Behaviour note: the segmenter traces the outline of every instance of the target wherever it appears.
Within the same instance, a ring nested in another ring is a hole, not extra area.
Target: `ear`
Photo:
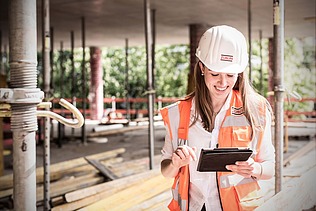
[[[204,67],[202,63],[203,62],[199,62],[199,66],[202,73],[203,75],[204,73]]]

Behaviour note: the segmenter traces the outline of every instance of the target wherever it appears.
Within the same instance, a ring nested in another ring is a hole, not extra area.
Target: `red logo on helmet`
[[[231,55],[227,55],[221,54],[221,59],[219,60],[224,61],[232,62],[233,60],[233,56]]]

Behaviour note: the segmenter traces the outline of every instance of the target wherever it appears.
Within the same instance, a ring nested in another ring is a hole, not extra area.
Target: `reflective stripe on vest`
[[[189,204],[188,200],[189,180],[190,182],[189,175],[189,166],[182,166],[178,174],[175,178],[172,188],[172,192],[173,198],[168,207],[171,211],[187,211]],[[181,101],[177,103],[177,108],[179,115],[179,124],[177,133],[176,146],[184,145],[187,144],[188,134],[190,119],[190,113],[192,101]],[[175,140],[173,136],[170,122],[169,113],[169,107],[165,107],[160,112],[164,121],[164,123],[168,128],[170,135],[171,140]],[[176,105],[171,105],[174,106]]]

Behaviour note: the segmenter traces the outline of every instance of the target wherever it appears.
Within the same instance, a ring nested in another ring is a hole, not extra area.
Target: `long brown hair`
[[[253,135],[264,127],[260,120],[260,109],[259,109],[263,102],[267,105],[269,110],[271,111],[271,107],[266,99],[257,93],[250,83],[246,74],[246,70],[242,73],[238,74],[238,78],[233,88],[234,90],[238,90],[241,94],[244,110],[244,114],[252,127]],[[195,66],[194,73],[194,91],[187,95],[183,100],[189,100],[195,97],[195,110],[194,119],[192,125],[196,122],[199,116],[201,117],[204,128],[209,131],[212,125],[214,125],[214,118],[211,117],[214,115],[214,110],[212,104],[212,100],[210,96],[209,90],[206,85],[198,61]]]

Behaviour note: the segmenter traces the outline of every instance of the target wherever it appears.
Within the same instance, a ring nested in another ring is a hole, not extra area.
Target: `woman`
[[[161,112],[166,126],[167,132],[162,153],[161,171],[164,176],[176,179],[172,188],[173,198],[169,206],[169,210],[253,210],[263,202],[262,194],[260,190],[260,180],[266,180],[272,178],[274,174],[274,149],[271,139],[271,109],[266,99],[256,93],[249,83],[245,71],[248,61],[246,40],[242,33],[230,26],[223,25],[213,27],[206,31],[201,38],[196,53],[199,60],[195,67],[195,90],[181,101],[162,109]],[[253,149],[253,155],[246,161],[239,161],[232,165],[225,166],[231,172],[197,172],[198,156],[202,148],[217,148],[235,147],[248,148]],[[189,122],[188,131],[183,133],[180,131],[186,131],[186,127],[179,126],[185,113],[190,115]]]

